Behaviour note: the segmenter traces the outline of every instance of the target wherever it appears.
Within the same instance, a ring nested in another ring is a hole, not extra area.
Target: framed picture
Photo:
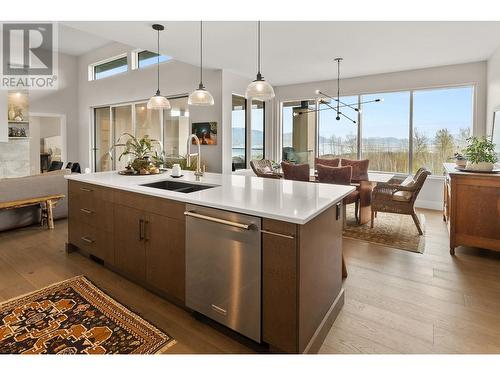
[[[200,140],[201,145],[217,145],[217,122],[199,122],[197,123],[192,123],[192,133],[196,135]],[[192,143],[195,144],[194,140],[192,140]]]

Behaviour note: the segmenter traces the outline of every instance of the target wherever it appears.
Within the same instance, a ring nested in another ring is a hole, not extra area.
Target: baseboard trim
[[[320,324],[306,347],[303,352],[305,354],[316,354],[319,350],[330,330],[341,309],[344,304],[344,289],[341,289],[339,294],[331,306]]]
[[[418,208],[428,209],[435,210],[442,210],[443,204],[443,202],[441,201],[421,200],[417,199],[415,203],[415,207]]]

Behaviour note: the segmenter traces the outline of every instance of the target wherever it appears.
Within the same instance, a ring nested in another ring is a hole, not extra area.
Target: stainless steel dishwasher
[[[186,205],[186,306],[258,342],[261,341],[261,220],[262,218],[193,205]]]

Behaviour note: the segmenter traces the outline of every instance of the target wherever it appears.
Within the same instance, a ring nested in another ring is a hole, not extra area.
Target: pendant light
[[[256,78],[253,82],[249,84],[246,90],[245,96],[248,100],[249,98],[258,99],[264,101],[274,98],[275,94],[272,86],[267,82],[264,79],[260,72],[261,68],[261,25],[259,20],[258,22],[258,72]]]
[[[154,109],[161,110],[165,109],[167,110],[171,108],[171,106],[167,98],[161,95],[159,87],[160,83],[160,68],[159,64],[160,54],[159,39],[160,31],[164,31],[164,26],[159,24],[153,24],[152,27],[157,33],[157,90],[155,95],[150,98],[147,104],[147,109]]]
[[[207,91],[202,82],[203,78],[203,21],[200,21],[200,80],[199,87],[190,94],[188,98],[188,105],[199,106],[210,106],[214,105],[214,101],[213,97],[209,91]]]

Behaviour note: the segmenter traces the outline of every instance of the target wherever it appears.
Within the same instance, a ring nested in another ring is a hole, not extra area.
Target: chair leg
[[[414,222],[420,235],[423,235],[423,232],[421,228],[420,222],[416,213],[415,212],[411,215],[412,217]]]
[[[356,223],[359,224],[359,200],[356,200],[355,203],[355,215]]]
[[[370,227],[373,228],[374,226],[374,222],[375,214],[376,212],[372,210],[371,213],[371,223]]]
[[[348,274],[345,261],[343,254],[342,255],[342,278],[346,278],[348,275]]]

